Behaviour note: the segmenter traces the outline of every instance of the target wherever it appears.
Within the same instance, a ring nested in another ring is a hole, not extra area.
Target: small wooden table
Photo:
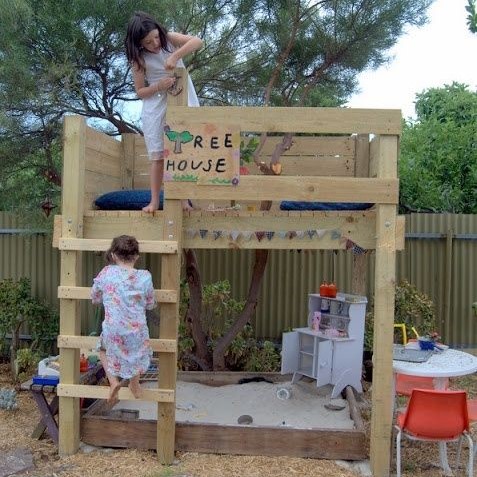
[[[21,384],[21,390],[30,390],[41,415],[41,418],[31,435],[31,438],[40,439],[46,430],[48,434],[55,443],[58,444],[58,424],[55,417],[58,413],[59,407],[59,399],[56,393],[56,385],[49,385],[33,384],[31,379]],[[96,366],[81,374],[80,379],[80,384],[97,384],[105,375],[102,365],[99,362]],[[53,395],[53,398],[49,401],[46,395]]]

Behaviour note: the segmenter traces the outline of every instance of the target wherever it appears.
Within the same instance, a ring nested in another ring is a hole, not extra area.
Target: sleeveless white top
[[[167,92],[163,91],[143,99],[141,117],[144,136],[149,157],[150,159],[152,153],[162,153],[164,150],[164,134],[165,116],[167,104]],[[153,53],[147,52],[143,53],[143,57],[146,69],[145,76],[148,84],[154,84],[163,78],[171,75],[170,71],[166,71],[165,66],[166,59],[170,56],[171,52],[161,49],[159,53]],[[190,76],[188,76],[188,106],[199,106],[198,98]],[[182,59],[177,62],[177,67],[184,67]],[[174,52],[174,47],[169,44],[169,49]]]

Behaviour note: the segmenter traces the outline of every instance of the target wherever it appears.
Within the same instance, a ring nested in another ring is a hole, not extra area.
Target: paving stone
[[[33,460],[33,455],[28,449],[24,448],[17,448],[15,450],[3,453],[4,452],[0,453],[0,477],[5,477],[13,475],[24,472],[33,468],[34,467]]]

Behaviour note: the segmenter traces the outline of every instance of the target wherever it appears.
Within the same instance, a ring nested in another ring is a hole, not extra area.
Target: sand
[[[349,414],[348,401],[341,399],[330,400],[331,387],[326,386],[317,388],[315,381],[307,382],[303,380],[297,383],[285,382],[274,383],[262,382],[254,382],[214,387],[203,384],[177,381],[176,422],[187,422],[214,423],[226,425],[286,426],[303,429],[316,428],[354,429],[354,424]],[[154,403],[142,401],[120,401],[113,410],[138,410],[140,419],[157,420],[157,407]],[[238,420],[243,415],[252,417],[252,423],[239,425]],[[145,382],[141,386],[153,388],[157,386],[156,382]],[[336,410],[327,409],[325,405],[333,404]],[[289,399],[279,399],[284,395],[289,395]]]

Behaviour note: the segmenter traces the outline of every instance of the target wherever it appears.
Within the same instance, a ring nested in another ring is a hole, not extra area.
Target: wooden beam
[[[392,355],[395,289],[396,283],[396,205],[377,205],[376,230],[375,286],[374,299],[374,321],[373,388],[371,422],[370,459],[372,475],[387,477],[390,472],[390,444],[392,433],[393,405],[394,400],[393,389]],[[394,136],[380,136],[373,139],[375,145],[372,150],[374,168],[378,177],[394,178],[397,173],[398,138]]]
[[[62,204],[63,220],[61,224],[61,236],[67,238],[81,237],[83,230],[83,200],[85,181],[85,162],[86,124],[84,118],[77,116],[66,116],[64,122],[64,130],[62,196]],[[60,415],[58,449],[60,455],[68,455],[76,453],[79,447],[80,429],[80,411],[79,398],[59,397],[59,411]],[[81,319],[80,302],[60,298],[60,334],[75,335],[81,335]],[[60,284],[66,286],[79,286],[82,272],[82,254],[77,251],[61,251],[61,260]],[[79,383],[80,376],[78,363],[79,359],[79,349],[62,349],[60,353],[60,379],[62,383],[67,384]]]
[[[194,123],[201,123],[205,122],[220,124],[227,120],[227,123],[239,125],[241,131],[254,132],[281,132],[350,134],[354,133],[375,134],[400,134],[402,117],[400,110],[336,108],[280,107],[210,107],[192,108],[170,105],[168,109],[168,117],[173,117],[176,124],[187,126]]]
[[[82,287],[62,286],[58,286],[58,298],[78,299],[82,299],[91,300],[91,287]],[[156,301],[160,303],[176,303],[178,298],[176,290],[165,290],[155,289],[155,295]]]
[[[164,464],[170,464],[174,461],[175,439],[175,401],[168,403],[158,403],[156,448],[159,461]],[[164,204],[164,218],[163,227],[164,239],[176,239],[180,250],[182,245],[183,215],[181,201],[170,199],[167,195]],[[181,262],[181,254],[162,256],[161,261],[161,288],[179,290],[180,286]],[[179,302],[161,305],[160,328],[160,338],[178,340],[179,312]],[[158,388],[176,389],[177,369],[177,354],[169,353],[165,354],[159,353]]]
[[[73,397],[78,398],[83,397],[85,398],[108,399],[109,395],[109,386],[82,385],[80,384],[59,384],[57,387],[57,395],[61,397]],[[118,394],[118,400],[135,400],[161,402],[167,403],[174,402],[175,396],[174,398],[175,393],[173,389],[142,389],[143,394],[140,399],[136,398],[129,389],[125,387],[121,387]]]
[[[83,336],[59,335],[57,343],[58,348],[61,348],[93,349],[96,347],[99,337],[95,336]],[[150,339],[150,344],[153,351],[167,353],[177,353],[177,344],[176,340],[170,339]]]
[[[285,176],[246,176],[240,178],[239,186],[210,186],[192,185],[191,183],[165,182],[165,194],[169,199],[224,200],[270,200],[317,201],[321,202],[370,203],[399,204],[399,181],[395,179],[380,179],[341,177]]]
[[[63,237],[58,240],[59,250],[66,250],[97,251],[107,251],[111,245],[111,239],[95,239],[73,238],[65,238]],[[143,241],[139,241],[139,248],[141,253],[177,254],[178,249],[176,241],[161,241],[145,240]]]

